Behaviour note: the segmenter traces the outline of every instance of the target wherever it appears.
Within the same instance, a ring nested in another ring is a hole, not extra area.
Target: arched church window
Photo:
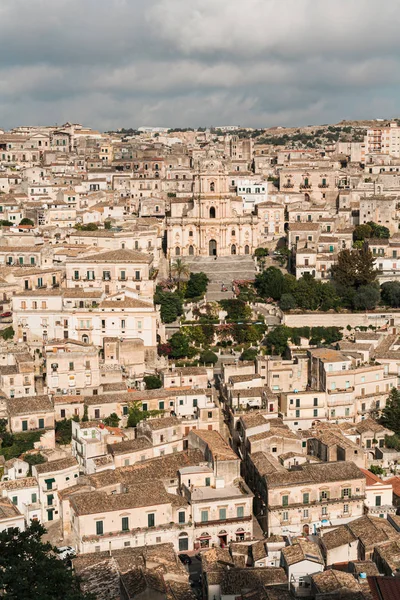
[[[214,192],[215,190],[215,182],[211,182],[210,185],[210,192]]]
[[[235,230],[232,230],[231,232],[231,236],[234,237],[235,237],[236,233]]]
[[[209,217],[213,219],[216,218],[216,214],[215,207],[212,206],[211,208],[210,206]]]

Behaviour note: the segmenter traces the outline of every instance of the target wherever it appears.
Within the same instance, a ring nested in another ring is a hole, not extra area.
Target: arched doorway
[[[218,537],[220,542],[220,546],[221,548],[225,548],[227,545],[227,533],[225,530],[221,530],[218,534]]]
[[[216,212],[215,207],[211,206],[213,207],[210,207],[209,214],[209,218],[212,219],[216,218]]]
[[[250,254],[250,249],[249,245],[245,245],[245,246],[244,250],[246,255]]]
[[[306,202],[310,202],[310,196],[307,192],[305,195],[305,198],[304,198]]]
[[[175,255],[178,256],[180,256],[180,247],[176,247],[175,251]]]
[[[189,247],[188,254],[189,252],[189,256],[193,256],[194,254],[194,248],[191,244]]]
[[[82,342],[86,344],[89,344],[89,339],[88,334],[87,336],[86,334],[82,336]]]
[[[236,245],[234,244],[232,244],[231,249],[231,253],[232,255],[236,255]]]
[[[216,240],[213,239],[209,241],[209,255],[212,256],[217,256],[217,244]]]

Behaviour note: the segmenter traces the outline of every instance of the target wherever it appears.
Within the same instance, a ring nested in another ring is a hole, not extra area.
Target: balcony
[[[324,506],[332,504],[343,503],[359,502],[364,500],[366,496],[357,495],[353,495],[349,497],[332,498],[320,500],[312,500],[306,504],[302,503],[296,503],[290,504],[286,506],[278,505],[268,505],[268,512],[277,511],[287,511],[292,509],[305,508],[318,505],[324,505]]]
[[[252,515],[247,515],[249,516],[229,518],[222,520],[212,520],[197,522],[194,523],[195,527],[203,527],[217,525],[226,525],[231,523],[235,523],[248,522],[252,520]]]
[[[311,187],[313,187],[309,184],[302,183],[301,185],[300,183],[300,189],[305,190],[311,190]]]
[[[283,188],[288,189],[294,188],[294,184],[290,182],[286,182],[288,183],[283,184]]]
[[[318,183],[318,187],[324,189],[329,188],[329,184],[321,184],[323,183],[319,184]]]

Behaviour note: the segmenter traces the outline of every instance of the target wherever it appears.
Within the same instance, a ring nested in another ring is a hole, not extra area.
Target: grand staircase
[[[213,257],[185,257],[184,261],[190,266],[191,272],[195,273],[204,272],[208,277],[210,281],[207,292],[207,301],[216,301],[223,299],[233,298],[232,285],[232,280],[252,280],[255,276],[255,265],[252,256],[241,256],[233,255],[226,257],[217,257],[217,260]],[[220,291],[223,283],[228,291],[224,292]]]

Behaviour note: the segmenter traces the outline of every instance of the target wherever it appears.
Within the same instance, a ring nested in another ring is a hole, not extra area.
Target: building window
[[[104,532],[103,525],[103,521],[96,521],[96,535],[103,535],[103,530]]]
[[[376,496],[375,499],[375,506],[380,507],[381,505],[381,496]]]
[[[17,505],[18,503],[18,498],[19,497],[15,496],[13,497],[12,498],[12,504]]]
[[[178,522],[182,524],[183,523],[185,523],[185,520],[186,516],[184,511],[182,511],[178,513]]]
[[[329,499],[329,492],[326,490],[324,490],[320,492],[320,500],[325,500]]]
[[[208,511],[206,510],[202,510],[201,513],[201,522],[207,522],[208,520]]]
[[[309,502],[309,493],[303,493],[303,502],[304,504],[308,504]]]
[[[164,401],[159,401],[159,410],[164,410]]]
[[[296,418],[300,418],[300,410],[296,410],[295,412],[295,416]]]
[[[308,509],[304,509],[303,512],[303,518],[308,518],[309,516],[309,511]]]
[[[22,422],[22,431],[27,431],[28,429],[28,421],[24,420]]]
[[[313,403],[314,407],[318,406],[318,398],[314,398],[313,401]]]
[[[313,415],[314,417],[318,417],[318,409],[314,409],[313,411]]]
[[[282,519],[283,521],[287,521],[289,520],[288,513],[289,515],[288,511],[283,511],[282,515]]]
[[[37,495],[36,493],[32,493],[31,497],[31,501],[33,504],[37,502]]]
[[[211,485],[211,480],[208,476],[206,479],[205,477],[205,486],[208,487]]]
[[[342,489],[342,498],[350,498],[351,496],[351,488],[346,488]]]
[[[244,507],[242,506],[238,506],[237,509],[237,517],[239,518],[243,518],[244,516]]]
[[[154,527],[155,525],[155,515],[154,513],[150,513],[149,515],[148,513],[148,527]]]
[[[122,517],[122,531],[129,531],[129,518],[127,517]]]
[[[94,412],[95,419],[99,419],[100,417],[100,409],[95,409]]]
[[[226,520],[226,509],[224,508],[220,508],[219,511],[219,520]]]
[[[40,429],[44,429],[44,420],[43,418],[39,418],[38,421],[38,428]]]
[[[327,514],[327,508],[328,507],[324,506],[322,507],[322,511],[321,511],[323,516],[326,516]]]
[[[343,513],[346,514],[349,512],[349,506],[348,504],[344,504],[343,507]]]
[[[282,506],[288,506],[288,495],[283,495],[282,498]]]

